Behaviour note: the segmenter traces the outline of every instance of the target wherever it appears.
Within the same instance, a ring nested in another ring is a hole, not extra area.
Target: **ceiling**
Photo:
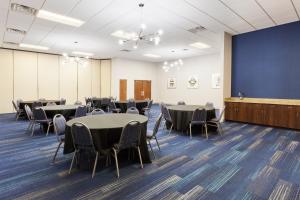
[[[8,44],[5,42],[24,43],[46,46],[50,48],[47,52],[60,54],[64,52],[81,51],[94,53],[94,58],[107,58],[120,57],[157,62],[218,52],[220,48],[221,40],[220,34],[225,31],[234,35],[287,23],[299,20],[300,8],[300,0],[1,0],[0,9],[0,46],[7,48],[13,48],[22,49],[15,45]],[[143,20],[147,26],[146,32],[154,32],[159,29],[163,29],[164,33],[160,45],[156,46],[145,44],[141,45],[137,50],[133,50],[131,46],[120,47],[117,39],[110,34],[117,30],[132,31],[138,31],[141,20],[141,13],[138,6],[141,2],[145,3]],[[10,3],[16,3],[65,15],[86,21],[81,27],[77,28],[10,11]],[[195,42],[201,42],[211,45],[210,49],[197,49],[188,45]],[[15,28],[27,31],[26,35],[7,32],[5,28]],[[207,29],[194,34],[188,30],[201,25]],[[160,55],[161,58],[153,58],[143,57],[147,53]],[[119,51],[125,48],[133,51],[127,52]]]

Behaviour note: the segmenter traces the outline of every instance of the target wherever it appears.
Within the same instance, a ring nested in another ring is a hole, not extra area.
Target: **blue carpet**
[[[72,155],[62,155],[62,151],[59,152],[55,166],[50,164],[53,155],[57,146],[56,137],[52,133],[47,137],[41,131],[32,138],[26,131],[28,122],[24,120],[15,121],[13,114],[0,115],[0,199],[148,199],[234,199],[238,200],[247,199],[300,199],[300,133],[296,131],[245,124],[223,122],[224,136],[210,133],[207,141],[203,135],[195,133],[192,140],[184,133],[172,132],[171,136],[161,128],[158,135],[161,151],[153,144],[156,157],[151,164],[144,165],[144,169],[140,169],[138,163],[132,162],[126,162],[120,163],[120,179],[116,178],[114,165],[107,167],[99,165],[95,178],[91,180],[91,171],[74,169],[69,176],[68,171]],[[148,128],[152,129],[160,108],[156,104],[153,108],[153,117],[149,120]]]

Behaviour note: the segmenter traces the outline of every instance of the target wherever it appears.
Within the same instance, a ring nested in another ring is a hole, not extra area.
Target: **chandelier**
[[[62,64],[66,64],[68,63],[75,62],[79,65],[83,65],[81,66],[86,67],[89,61],[89,57],[87,56],[83,58],[81,57],[71,57],[66,53],[61,54],[63,55],[63,57]]]
[[[170,68],[171,69],[177,68],[175,69],[180,70],[180,66],[184,65],[183,64],[183,63],[182,59],[177,59],[179,60],[171,61],[172,62],[165,61],[163,64],[162,68],[165,72],[169,72]]]
[[[147,27],[145,23],[143,23],[143,9],[144,5],[145,4],[141,3],[138,5],[141,9],[141,22],[140,29],[138,32],[126,33],[125,35],[123,31],[121,31],[123,35],[123,38],[127,38],[125,39],[121,39],[118,41],[119,45],[131,44],[133,49],[137,49],[139,45],[139,43],[143,42],[149,44],[155,45],[159,45],[160,41],[161,41],[161,37],[163,34],[163,30],[159,29],[159,30],[153,33],[145,33],[145,31]]]

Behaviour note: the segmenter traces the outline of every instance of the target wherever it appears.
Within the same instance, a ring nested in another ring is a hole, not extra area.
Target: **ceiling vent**
[[[8,28],[6,29],[8,33],[18,34],[25,35],[26,33],[26,31],[12,28]]]
[[[126,52],[131,52],[131,50],[126,49],[122,49],[119,51]]]
[[[37,9],[23,5],[14,3],[11,3],[11,9],[12,11],[21,13],[29,15],[35,16],[37,12]]]
[[[203,31],[207,30],[205,27],[201,26],[197,26],[197,27],[187,30],[192,33],[196,34]]]

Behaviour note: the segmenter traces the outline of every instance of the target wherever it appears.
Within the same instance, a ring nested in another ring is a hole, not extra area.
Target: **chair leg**
[[[150,147],[152,153],[154,157],[155,160],[156,158],[156,157],[151,144],[150,140],[148,140],[148,143]]]
[[[223,130],[220,122],[217,123],[217,124],[220,135],[223,135]]]
[[[96,156],[93,170],[92,177],[93,178],[95,174],[96,166],[97,168],[98,156],[98,152],[96,152]]]
[[[46,136],[48,136],[51,124],[49,122],[47,129]]]
[[[77,153],[77,151],[75,150],[71,163],[69,170],[69,174],[70,174],[72,169],[75,157]]]
[[[26,130],[26,132],[30,130],[31,130],[32,123],[31,119]]]
[[[137,148],[139,156],[139,157],[141,168],[143,168],[143,165],[141,155],[140,148],[138,146]]]
[[[208,139],[207,124],[204,124],[205,131],[206,135],[206,139]]]
[[[191,140],[192,138],[192,124],[189,124],[190,137]]]
[[[157,145],[160,151],[160,146],[158,142],[156,135],[155,138]]]
[[[36,123],[34,121],[33,124],[31,136],[31,138],[34,134]]]
[[[61,140],[57,148],[52,161],[53,165],[55,162],[55,160],[60,147],[62,143],[62,142]]]
[[[118,162],[117,153],[115,149],[114,150],[113,148],[115,161],[117,173],[117,178],[119,178],[120,177],[119,170]]]
[[[172,122],[169,132],[169,136],[171,132],[173,127],[173,123]]]

